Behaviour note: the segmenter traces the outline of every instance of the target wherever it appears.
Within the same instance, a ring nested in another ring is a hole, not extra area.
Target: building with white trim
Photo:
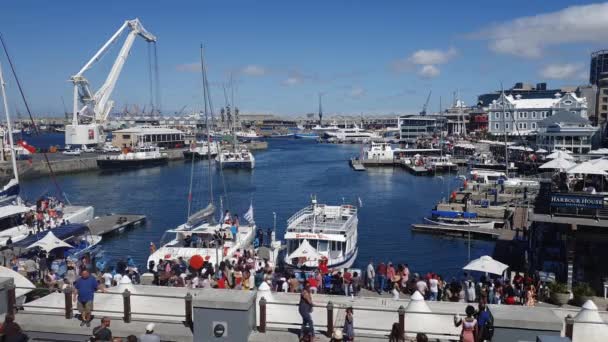
[[[585,154],[591,151],[595,138],[599,131],[599,127],[593,127],[588,119],[579,116],[569,111],[560,111],[554,115],[545,119],[539,123],[539,129],[536,138],[536,143],[538,148],[542,148],[548,151],[559,150],[567,150],[576,154]]]

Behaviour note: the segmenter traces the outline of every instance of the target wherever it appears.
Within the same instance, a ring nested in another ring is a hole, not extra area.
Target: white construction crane
[[[131,20],[127,20],[101,48],[81,69],[78,73],[71,77],[74,87],[73,100],[74,102],[72,124],[66,126],[65,141],[66,145],[94,145],[103,144],[105,140],[105,135],[103,131],[103,127],[114,105],[114,101],[110,99],[112,93],[136,37],[140,36],[148,42],[156,42],[156,37],[147,31],[142,25],[138,18]],[[106,79],[97,92],[93,93],[90,88],[88,80],[84,77],[84,73],[92,67],[109,50],[110,46],[118,40],[122,33],[126,30],[130,31]]]

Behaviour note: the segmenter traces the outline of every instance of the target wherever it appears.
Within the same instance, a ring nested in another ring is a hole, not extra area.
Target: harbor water
[[[466,240],[411,233],[410,224],[419,222],[427,215],[438,200],[449,197],[451,190],[460,184],[455,174],[432,177],[417,177],[400,168],[368,168],[366,172],[353,172],[346,161],[359,153],[360,147],[355,145],[318,144],[312,141],[291,140],[270,140],[268,150],[256,152],[256,168],[252,172],[243,170],[220,170],[212,163],[213,190],[216,207],[227,209],[241,217],[253,203],[256,225],[265,229],[273,226],[273,211],[277,217],[277,238],[282,238],[288,217],[310,203],[311,196],[317,196],[319,203],[336,204],[346,203],[359,206],[359,252],[355,267],[364,268],[369,260],[408,264],[413,272],[436,272],[446,277],[457,275],[468,260],[468,244]],[[208,174],[209,170],[207,161],[192,163],[177,161],[161,167],[111,173],[91,172],[60,176],[56,178],[58,186],[49,178],[22,181],[22,196],[31,201],[44,194],[56,195],[60,188],[72,204],[93,205],[97,216],[113,213],[142,214],[148,216],[146,225],[104,238],[102,245],[109,260],[132,257],[138,265],[145,265],[149,252],[149,245],[152,241],[158,246],[164,232],[185,222],[188,212],[188,193],[191,171],[195,174],[193,185],[192,212],[205,206],[209,200]],[[471,259],[493,252],[493,242],[473,241],[471,247]],[[44,137],[31,137],[28,141],[36,147],[62,143],[55,134]]]

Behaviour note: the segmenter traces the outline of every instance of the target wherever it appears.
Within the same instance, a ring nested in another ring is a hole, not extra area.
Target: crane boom
[[[423,104],[422,112],[421,110],[420,115],[426,115],[427,113],[427,109],[430,99],[432,92],[431,90],[428,95],[424,105]]]
[[[136,18],[131,20],[127,20],[79,71],[71,77],[74,87],[74,106],[72,124],[66,127],[66,144],[96,144],[104,141],[102,125],[105,123],[114,105],[111,96],[124,65],[135,40],[139,36],[148,42],[156,42],[156,37],[145,29],[139,20]],[[88,80],[83,74],[94,66],[126,30],[130,31],[105,81],[95,93],[92,92]],[[80,118],[90,118],[91,122],[89,125],[80,122]]]

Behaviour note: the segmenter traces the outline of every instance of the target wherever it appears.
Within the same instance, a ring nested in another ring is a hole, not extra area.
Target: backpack
[[[490,310],[488,308],[489,317],[481,331],[482,338],[485,340],[491,340],[494,334],[494,319],[492,314]]]

